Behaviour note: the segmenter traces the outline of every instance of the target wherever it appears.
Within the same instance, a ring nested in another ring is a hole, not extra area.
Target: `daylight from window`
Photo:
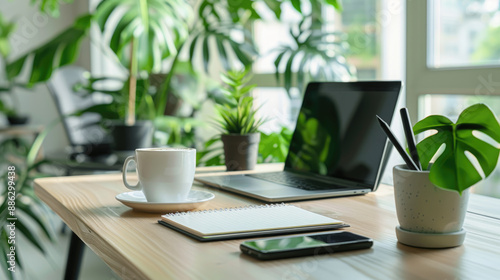
[[[454,67],[465,67],[483,65],[495,65],[500,63],[500,0],[433,0],[428,2],[429,17],[428,32],[429,36],[428,59],[428,66],[431,68]]]

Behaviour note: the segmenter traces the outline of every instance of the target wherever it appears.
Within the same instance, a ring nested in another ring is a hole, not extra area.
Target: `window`
[[[403,30],[404,6],[400,0],[352,0],[350,1],[342,1],[343,10],[340,14],[329,7],[323,9],[323,18],[325,22],[325,29],[329,31],[339,31],[343,33],[344,42],[350,44],[345,54],[348,65],[353,65],[357,73],[351,80],[403,80]],[[278,54],[271,51],[280,45],[293,42],[288,33],[289,26],[300,22],[300,17],[291,6],[285,7],[291,3],[285,2],[282,6],[283,10],[282,14],[286,16],[282,23],[276,22],[256,22],[253,27],[253,33],[259,49],[264,55],[254,65],[254,82],[260,86],[254,92],[257,106],[263,103],[266,109],[260,111],[267,113],[266,117],[272,119],[262,128],[266,132],[277,132],[281,126],[285,125],[293,129],[300,105],[303,92],[297,88],[288,96],[281,86],[276,83],[274,75],[274,61]],[[387,167],[383,182],[392,184],[392,169]],[[398,158],[395,154],[388,166],[394,165]]]
[[[429,19],[428,32],[430,54],[427,58],[429,68],[456,67],[462,67],[482,65],[491,65],[500,63],[500,23],[499,0],[471,0],[467,1],[459,0],[433,0],[429,1],[428,12]]]
[[[343,1],[343,11],[339,13],[328,7],[324,8],[323,17],[325,30],[341,32],[344,34],[344,42],[348,44],[348,48],[344,54],[347,58],[348,63],[356,68],[357,72],[355,79],[362,80],[368,80],[394,78],[384,72],[385,68],[398,68],[397,72],[401,70],[402,51],[392,52],[391,59],[384,61],[385,51],[392,45],[398,48],[402,47],[401,31],[403,7],[399,1],[391,0],[353,0],[351,1]],[[275,49],[284,44],[293,44],[292,38],[289,34],[289,27],[299,23],[301,16],[292,8],[290,3],[286,2],[282,4],[284,17],[281,22],[268,20],[257,22],[253,25],[253,31],[256,43],[263,56],[256,61],[253,69],[256,74],[261,75],[273,74],[275,69],[274,62],[278,54]],[[272,82],[263,76],[259,76],[259,80],[270,86]]]
[[[412,120],[421,119],[430,114],[441,114],[445,115],[455,120],[459,113],[469,105],[480,102],[488,104],[496,113],[500,113],[500,49],[500,45],[495,43],[500,35],[493,35],[499,30],[500,22],[500,0],[429,0],[425,1],[407,1],[407,27],[406,50],[407,55],[406,72],[407,105],[410,111]],[[494,174],[491,178],[476,186],[473,190],[484,194],[500,196],[497,189],[496,193],[491,191],[500,181],[500,175]]]
[[[402,79],[403,42],[402,38],[402,20],[404,12],[404,6],[397,0],[354,0],[350,1],[343,1],[343,10],[340,14],[331,7],[323,8],[324,28],[329,31],[343,32],[344,43],[349,45],[344,54],[348,64],[355,68],[355,75],[349,80],[360,80],[391,79],[395,80]],[[274,93],[282,95],[282,84],[277,84],[274,75],[275,68],[274,61],[278,55],[277,48],[285,44],[293,44],[293,40],[289,33],[290,26],[297,25],[301,18],[288,1],[282,4],[284,18],[280,22],[267,20],[253,24],[253,33],[258,48],[263,55],[254,64],[253,70],[254,74],[254,82],[266,89],[258,88],[254,93],[263,102],[272,102],[267,96]],[[303,89],[297,89],[289,96],[292,100],[289,110],[297,112],[295,107],[299,106]],[[295,121],[296,115],[290,114],[292,125]],[[286,106],[280,102],[275,104],[275,108],[279,106]],[[267,126],[276,127],[275,123]],[[302,7],[307,10],[311,8]]]

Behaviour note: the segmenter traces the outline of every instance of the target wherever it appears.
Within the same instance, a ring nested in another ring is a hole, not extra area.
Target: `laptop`
[[[365,194],[376,190],[389,154],[389,144],[386,136],[377,121],[376,114],[390,123],[393,117],[401,88],[401,81],[369,81],[365,82],[313,82],[308,84],[289,148],[283,171],[240,175],[202,176],[194,179],[207,185],[268,202],[279,202]]]

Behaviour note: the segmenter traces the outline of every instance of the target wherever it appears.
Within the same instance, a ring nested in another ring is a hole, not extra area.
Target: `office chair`
[[[100,115],[87,113],[80,116],[71,115],[74,113],[95,104],[103,103],[98,99],[100,94],[83,94],[74,91],[74,85],[80,82],[85,82],[85,76],[86,70],[80,67],[74,66],[67,66],[57,70],[46,84],[53,98],[59,114],[62,119],[64,130],[71,147],[70,160],[51,160],[52,163],[65,169],[65,175],[69,175],[95,173],[118,172],[121,170],[121,163],[117,161],[117,157],[111,153],[111,140],[109,134],[99,125]],[[65,279],[74,279],[78,277],[85,246],[75,233],[71,234],[70,246],[66,266]],[[64,232],[65,226],[60,230]]]
[[[101,103],[98,94],[89,94],[75,92],[74,87],[78,82],[86,82],[84,77],[86,70],[77,66],[68,66],[57,70],[46,84],[54,100],[59,114],[62,118],[63,127],[71,147],[71,157],[73,158],[79,155],[85,155],[90,157],[111,154],[111,144],[110,137],[99,124],[100,116],[96,114],[87,113],[80,116],[73,116],[72,114],[89,106]]]

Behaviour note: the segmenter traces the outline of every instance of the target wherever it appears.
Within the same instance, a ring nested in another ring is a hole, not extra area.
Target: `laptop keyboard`
[[[291,173],[285,172],[272,172],[270,173],[246,174],[248,176],[272,182],[288,186],[305,190],[324,190],[345,188],[345,187],[326,183],[297,176]]]

